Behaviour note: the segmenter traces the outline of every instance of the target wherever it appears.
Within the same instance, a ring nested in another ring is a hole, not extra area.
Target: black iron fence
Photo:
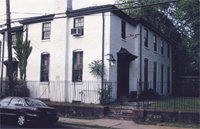
[[[74,103],[74,102],[82,104],[86,103],[99,104],[105,104],[111,106],[128,106],[132,108],[144,108],[153,109],[176,110],[185,110],[198,111],[200,103],[199,96],[199,82],[189,82],[185,83],[181,82],[155,82],[157,83],[151,82],[138,82],[136,88],[142,91],[130,91],[130,94],[126,96],[117,95],[117,81],[103,81],[103,89],[101,89],[101,81],[85,81],[81,82],[63,81],[53,81],[47,82],[31,81],[27,81],[26,83],[29,90],[29,96],[32,98],[36,98],[45,99],[49,100],[53,102],[65,102]]]
[[[157,109],[170,110],[180,110],[195,111],[199,111],[200,106],[199,91],[199,82],[193,82],[166,82],[160,83],[162,82],[157,82],[156,84],[152,82],[144,83],[146,82],[138,82],[138,87],[141,86],[142,92],[138,95],[138,99],[135,100],[131,99],[127,102],[126,102],[121,105],[128,106],[133,106],[133,108]],[[147,88],[144,87],[147,86]]]
[[[101,89],[102,83],[101,85],[101,81],[84,81],[80,82],[64,81],[57,81],[43,82],[33,81],[29,81],[28,80],[27,85],[30,91],[30,97],[34,98],[49,99],[50,101],[61,102],[65,102],[74,103],[72,102],[79,103],[86,103],[99,104],[101,100],[102,101],[108,101],[108,96],[109,98],[110,103],[111,102],[115,101],[115,100],[117,96],[117,82],[111,81],[104,81],[103,84],[103,90]],[[102,91],[103,93],[104,100],[100,99],[101,97],[102,99],[101,95]]]

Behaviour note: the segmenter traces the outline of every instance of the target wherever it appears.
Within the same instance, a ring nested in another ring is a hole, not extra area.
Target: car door
[[[19,111],[20,109],[21,111],[22,101],[20,98],[13,98],[10,102],[7,107],[7,110],[6,115],[11,119],[15,119],[16,118]]]
[[[6,119],[6,115],[7,117],[6,113],[7,109],[6,108],[9,103],[11,99],[10,97],[6,98],[5,98],[0,101],[0,114],[1,118],[0,116],[1,119]]]

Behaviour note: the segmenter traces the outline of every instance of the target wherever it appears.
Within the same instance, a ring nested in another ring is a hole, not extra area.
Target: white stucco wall
[[[83,80],[98,80],[90,74],[89,64],[95,60],[102,60],[102,14],[100,13],[101,14],[97,14],[84,16],[84,35],[82,36],[74,36],[69,33],[69,40],[68,43],[69,43],[68,48],[69,52],[68,53],[68,79],[66,80],[72,80],[72,67],[73,61],[72,63],[73,57],[73,51],[78,50],[83,51]],[[109,34],[110,30],[109,28],[110,24],[110,20],[109,13],[106,13],[105,16],[105,37],[104,42],[105,46],[104,53],[105,56],[108,52],[109,54],[109,43],[110,39]],[[106,61],[106,57],[104,57],[105,59],[104,64],[105,62],[105,70],[106,76],[105,74],[105,79],[109,79],[108,77],[109,73],[108,68],[109,70],[109,65],[107,59]],[[68,31],[70,32],[70,29],[72,29],[74,25],[74,18],[69,18],[69,27]]]
[[[102,60],[102,12],[97,14],[87,15],[83,16],[84,18],[84,36],[74,36],[70,33],[72,28],[74,28],[74,18],[77,17],[67,18],[55,19],[51,21],[51,39],[47,40],[42,40],[42,24],[46,22],[35,23],[28,25],[28,39],[31,40],[31,45],[33,48],[31,55],[28,59],[27,74],[27,80],[40,81],[41,53],[46,52],[50,54],[50,58],[49,81],[64,81],[60,87],[56,88],[57,84],[39,83],[35,84],[40,86],[40,90],[37,91],[40,96],[46,87],[51,85],[51,87],[47,89],[53,91],[46,94],[42,97],[51,97],[60,94],[56,97],[50,99],[54,101],[58,100],[71,102],[73,100],[80,100],[82,99],[79,93],[83,90],[87,88],[84,83],[80,83],[77,85],[78,87],[82,86],[79,91],[73,89],[74,83],[66,83],[66,81],[72,82],[73,51],[78,50],[83,51],[83,81],[98,80],[90,74],[90,70],[88,66],[92,61],[97,60]],[[140,78],[140,65],[142,65],[142,81],[144,81],[144,59],[148,59],[148,81],[151,82],[153,81],[153,63],[157,61],[157,81],[160,82],[161,80],[161,65],[164,64],[164,82],[167,82],[167,68],[170,67],[170,79],[172,82],[172,59],[167,57],[167,43],[168,42],[164,41],[164,55],[161,54],[160,45],[161,39],[157,34],[157,52],[154,51],[153,46],[153,32],[146,27],[142,26],[142,35],[140,35],[140,24],[134,26],[125,21],[126,23],[126,39],[121,39],[121,18],[112,13],[108,12],[105,15],[104,60],[105,68],[105,75],[104,79],[112,81],[117,81],[117,53],[122,48],[126,48],[132,55],[138,56],[135,60],[130,63],[129,69],[130,73],[129,80],[129,92],[134,91],[138,91],[138,83],[137,83]],[[108,56],[105,56],[107,54],[112,54],[116,60],[116,64],[113,68],[109,66]],[[144,28],[148,29],[148,41],[149,45],[147,49],[144,45]],[[140,52],[140,36],[142,36],[142,58]],[[86,101],[89,103],[98,101],[98,97],[91,100]],[[7,45],[5,45],[5,60],[7,57]],[[160,94],[160,88],[158,84],[156,91]],[[130,34],[138,35],[136,38],[130,37]],[[167,86],[165,84],[164,93],[166,95]],[[93,91],[97,91],[99,87],[95,88],[89,90]],[[142,60],[142,64],[140,64],[140,57]],[[148,87],[152,89],[152,84]],[[30,93],[34,96],[36,96],[34,93]],[[3,39],[2,34],[0,39]],[[86,98],[89,96],[83,96]]]

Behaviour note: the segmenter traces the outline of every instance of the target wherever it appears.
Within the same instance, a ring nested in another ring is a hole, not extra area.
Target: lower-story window
[[[145,91],[148,90],[148,59],[145,59],[144,62],[144,89]]]
[[[77,51],[79,52],[74,51],[73,54],[73,79],[72,77],[73,82],[81,82],[82,81],[82,77],[83,65],[83,52],[81,51]]]
[[[49,81],[49,54],[45,53],[41,55],[41,75],[40,80],[41,82],[45,82]]]

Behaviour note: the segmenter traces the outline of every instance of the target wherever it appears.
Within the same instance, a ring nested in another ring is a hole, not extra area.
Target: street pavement
[[[87,125],[91,125],[102,126],[110,128],[125,129],[195,129],[193,128],[185,128],[171,127],[164,126],[144,125],[139,125],[135,123],[132,121],[121,120],[105,119],[85,120],[87,119],[78,119],[66,118],[61,117],[59,118],[59,122],[61,122],[71,124]]]

